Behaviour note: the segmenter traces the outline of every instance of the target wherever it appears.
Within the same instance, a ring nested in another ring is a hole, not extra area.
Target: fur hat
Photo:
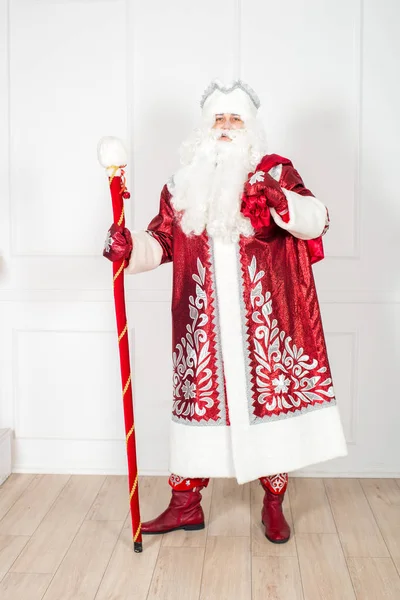
[[[214,121],[215,115],[229,113],[238,115],[245,121],[250,118],[255,118],[260,105],[260,101],[257,95],[252,88],[240,80],[236,80],[228,85],[224,85],[218,80],[213,80],[205,91],[202,97],[200,105],[201,105],[203,117],[206,121]]]

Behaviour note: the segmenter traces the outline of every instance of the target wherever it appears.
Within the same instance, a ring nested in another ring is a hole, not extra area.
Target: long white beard
[[[241,198],[244,184],[250,171],[253,171],[265,152],[265,143],[261,128],[253,124],[245,129],[226,132],[232,138],[232,142],[220,141],[221,130],[206,128],[195,131],[193,136],[181,146],[181,158],[183,165],[173,177],[172,204],[177,211],[182,211],[181,226],[185,234],[199,235],[206,229],[210,236],[228,241],[237,241],[240,235],[251,236],[254,232],[249,219],[243,216],[240,211]]]

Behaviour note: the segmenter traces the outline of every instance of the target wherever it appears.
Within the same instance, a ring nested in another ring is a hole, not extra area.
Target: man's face
[[[240,116],[236,114],[227,113],[225,114],[217,114],[215,117],[215,121],[213,127],[213,129],[231,130],[242,129],[244,128],[244,123]],[[232,142],[231,138],[224,134],[222,134],[219,140],[223,141]]]

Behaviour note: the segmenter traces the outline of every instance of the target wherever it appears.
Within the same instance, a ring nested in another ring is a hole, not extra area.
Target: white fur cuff
[[[132,232],[133,244],[133,249],[130,261],[128,266],[125,271],[130,274],[136,274],[154,269],[160,265],[161,263],[163,251],[161,246],[155,238],[145,231],[141,231],[137,232]]]
[[[271,214],[276,224],[290,233],[295,237],[305,240],[318,238],[322,233],[326,224],[327,210],[324,204],[316,198],[312,196],[302,196],[294,192],[282,188],[288,202],[290,220],[286,223],[272,207]]]

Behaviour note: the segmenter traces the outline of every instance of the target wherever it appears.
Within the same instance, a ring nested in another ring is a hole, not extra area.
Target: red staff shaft
[[[115,310],[116,315],[119,349],[123,400],[127,453],[129,490],[130,494],[130,506],[134,547],[134,552],[142,552],[142,539],[139,500],[138,475],[136,447],[131,376],[128,331],[125,302],[124,283],[124,276],[125,258],[120,261],[113,262],[113,279]],[[121,168],[121,176],[111,176],[109,179],[112,202],[114,222],[123,227],[125,226],[124,205],[123,193],[126,192],[124,172]]]

